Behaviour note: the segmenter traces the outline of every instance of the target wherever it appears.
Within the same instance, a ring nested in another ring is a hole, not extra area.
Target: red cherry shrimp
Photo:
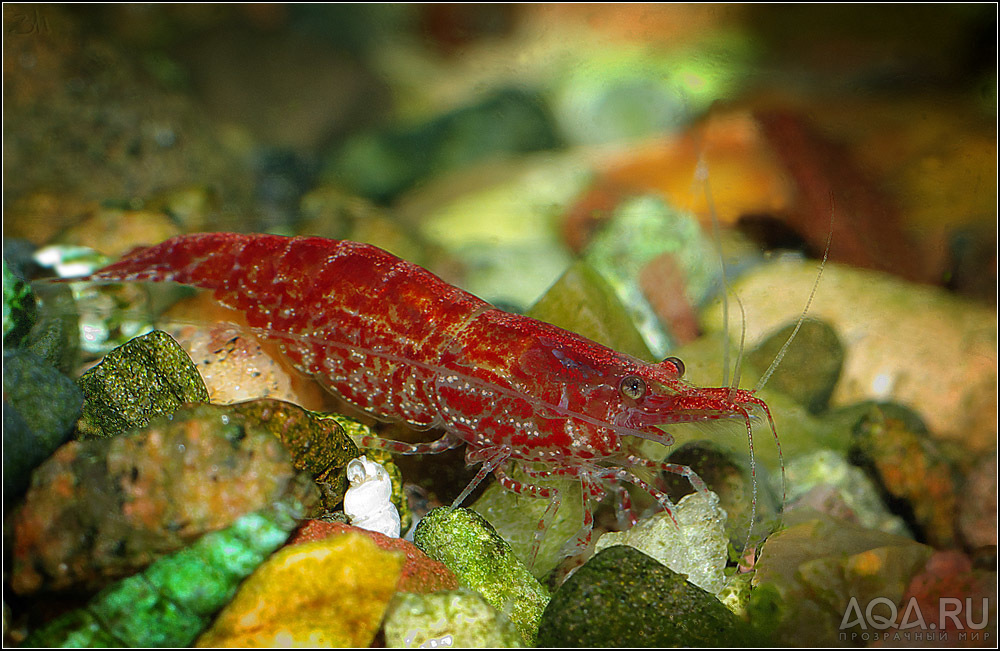
[[[432,454],[466,444],[466,462],[481,465],[476,476],[452,503],[456,507],[492,472],[504,489],[550,501],[534,538],[532,558],[562,499],[556,488],[516,480],[509,474],[513,463],[520,463],[530,481],[551,477],[568,477],[582,482],[585,519],[568,547],[587,546],[594,523],[591,503],[604,497],[606,484],[633,483],[649,493],[671,517],[674,506],[667,495],[632,472],[638,466],[682,475],[697,491],[708,492],[704,482],[687,466],[644,459],[628,452],[622,437],[639,437],[670,445],[672,437],[661,425],[735,418],[744,421],[753,455],[751,412],[761,409],[778,439],[768,406],[751,391],[733,387],[697,388],[683,379],[685,365],[673,356],[650,364],[549,324],[498,309],[417,266],[368,244],[319,238],[227,233],[181,235],[133,252],[86,278],[96,282],[173,282],[211,290],[219,303],[243,313],[252,329],[277,343],[296,367],[345,400],[379,418],[404,422],[417,429],[442,428],[445,433],[437,440],[413,444],[368,437],[360,444],[402,454]]]

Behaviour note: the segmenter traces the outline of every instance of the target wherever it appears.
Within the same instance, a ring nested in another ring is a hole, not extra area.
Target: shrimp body
[[[750,409],[767,406],[749,391],[729,388],[697,388],[682,379],[684,366],[676,357],[649,364],[555,326],[498,309],[417,266],[370,245],[319,238],[221,233],[179,236],[133,252],[89,278],[106,281],[170,281],[212,290],[219,303],[244,313],[250,326],[278,342],[296,367],[348,401],[378,417],[403,421],[417,428],[442,427],[446,434],[436,441],[416,445],[368,438],[361,444],[409,454],[441,451],[466,443],[468,461],[483,464],[476,478],[456,500],[457,505],[492,471],[506,489],[551,500],[547,518],[559,507],[556,489],[515,481],[507,472],[511,461],[527,462],[529,477],[577,477],[583,482],[585,500],[603,497],[607,481],[636,483],[649,492],[669,511],[670,499],[629,470],[638,465],[684,474],[699,491],[707,489],[689,468],[637,458],[624,450],[623,436],[637,436],[670,445],[672,437],[658,426],[731,417],[743,420],[751,437]],[[588,541],[593,517],[587,507],[577,545]]]

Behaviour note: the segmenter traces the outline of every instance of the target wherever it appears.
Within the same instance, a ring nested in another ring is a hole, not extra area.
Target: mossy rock
[[[685,577],[632,547],[619,545],[608,548],[596,555],[565,582],[555,594],[543,614],[536,644],[541,647],[626,647],[705,646],[751,646],[759,643],[754,632],[714,596],[686,581]]]

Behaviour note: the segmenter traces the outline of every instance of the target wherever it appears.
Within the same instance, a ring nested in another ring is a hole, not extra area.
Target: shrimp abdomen
[[[213,233],[180,236],[132,253],[92,276],[94,280],[124,280],[171,281],[211,290],[221,304],[244,313],[249,325],[278,340],[296,366],[351,402],[379,416],[403,420],[424,428],[439,419],[432,394],[439,354],[475,316],[493,306],[445,282],[428,271],[367,244],[310,237]]]

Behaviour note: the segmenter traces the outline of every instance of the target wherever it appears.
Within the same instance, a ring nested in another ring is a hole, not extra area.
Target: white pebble
[[[352,525],[365,529],[382,533],[388,536],[398,538],[400,534],[400,517],[396,508],[391,502],[392,485],[388,472],[381,465],[362,456],[349,462],[347,466],[347,477],[350,484],[344,498],[344,510]]]

